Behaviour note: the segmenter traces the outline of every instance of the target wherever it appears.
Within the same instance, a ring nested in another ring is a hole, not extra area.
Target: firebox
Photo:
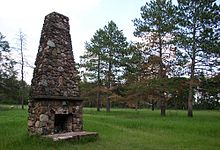
[[[69,132],[67,131],[71,132],[72,130],[72,125],[71,127],[72,123],[73,118],[72,120],[73,117],[72,114],[55,114],[54,129],[54,133],[58,133]]]

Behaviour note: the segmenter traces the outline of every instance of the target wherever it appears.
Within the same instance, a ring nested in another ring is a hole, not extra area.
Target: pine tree
[[[189,89],[188,106],[188,117],[193,117],[193,103],[195,88],[195,84],[194,82],[199,72],[213,73],[206,69],[210,69],[216,66],[217,60],[215,56],[220,54],[220,13],[220,8],[215,2],[215,0],[208,0],[210,1],[204,0],[178,0],[178,23],[179,31],[177,35],[176,34],[176,39],[178,47],[182,48],[181,51],[183,57],[187,58],[185,63],[187,68],[189,66],[188,70],[190,77]]]
[[[11,53],[11,49],[8,41],[4,40],[5,36],[4,37],[0,31],[0,99],[4,100],[2,101],[6,100],[6,103],[10,103],[9,101],[13,100],[13,103],[18,103],[14,101],[17,100],[18,90],[19,90],[18,81],[16,78],[17,73],[14,68],[14,66],[16,63],[13,58],[12,60]]]
[[[160,61],[159,64],[159,73],[158,75],[161,80],[166,76],[163,75],[164,69],[163,64],[164,66],[164,64],[168,66],[171,61],[172,56],[173,52],[171,51],[175,50],[172,43],[171,42],[173,38],[173,32],[175,29],[176,18],[175,20],[176,7],[172,4],[171,0],[165,1],[167,0],[154,0],[156,1],[151,1],[145,5],[141,7],[141,19],[136,19],[133,21],[136,28],[136,31],[134,32],[135,36],[142,38],[144,40],[144,46],[143,48],[148,57],[151,55],[156,55],[158,56]],[[164,91],[162,90],[159,92],[161,104],[161,116],[165,116],[165,98]],[[164,86],[162,82],[160,86]]]
[[[101,97],[100,89],[102,85],[101,80],[105,79],[104,78],[103,70],[105,65],[102,56],[103,56],[102,51],[103,46],[104,48],[103,37],[104,31],[101,29],[100,29],[96,31],[95,35],[91,38],[90,43],[88,42],[85,43],[86,52],[85,55],[81,56],[81,59],[84,61],[80,63],[86,68],[86,71],[84,73],[85,78],[89,77],[89,80],[95,81],[97,84],[98,89],[97,92],[97,111],[100,111],[101,107]]]
[[[14,65],[17,63],[14,61],[15,60],[11,58],[11,53],[10,55],[11,50],[9,44],[9,42],[5,40],[4,41],[5,35],[4,37],[0,31],[0,67],[1,65],[0,70],[0,77],[3,78],[8,78],[15,75],[16,73],[15,69],[14,71]]]
[[[97,84],[101,89],[101,86],[104,86],[110,91],[117,82],[120,82],[122,74],[122,71],[124,67],[123,65],[128,55],[127,48],[128,43],[127,45],[126,39],[123,34],[122,30],[119,30],[116,24],[112,21],[111,21],[102,29],[97,30],[95,34],[89,43],[87,41],[86,48],[87,50],[84,59],[87,63],[86,68],[91,71],[93,71],[89,73],[95,74],[96,80],[98,84]],[[110,94],[107,99],[106,106],[106,110],[110,112]],[[99,109],[100,99],[100,93],[97,93],[98,101],[98,107]]]

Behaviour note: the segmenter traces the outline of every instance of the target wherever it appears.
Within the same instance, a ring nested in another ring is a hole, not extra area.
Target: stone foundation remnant
[[[61,14],[53,12],[46,16],[44,22],[41,34],[40,42],[33,75],[31,86],[30,98],[28,106],[28,131],[30,134],[45,135],[52,135],[57,134],[56,138],[59,137],[59,134],[65,135],[65,133],[74,133],[74,135],[78,135],[75,133],[82,133],[85,137],[86,133],[83,130],[82,107],[82,98],[80,98],[79,85],[79,77],[75,65],[72,49],[70,33],[69,18]]]

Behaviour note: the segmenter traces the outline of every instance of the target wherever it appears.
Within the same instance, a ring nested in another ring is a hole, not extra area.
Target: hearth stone
[[[82,131],[78,132],[73,132],[63,133],[50,135],[46,135],[45,137],[50,138],[54,141],[65,140],[73,139],[74,140],[79,140],[85,137],[96,138],[97,138],[98,134],[95,132],[89,132]]]

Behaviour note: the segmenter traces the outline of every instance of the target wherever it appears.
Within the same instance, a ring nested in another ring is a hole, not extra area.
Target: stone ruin
[[[78,73],[75,67],[75,64],[72,49],[70,33],[69,18],[59,13],[55,12],[48,14],[45,18],[41,34],[40,42],[37,56],[32,80],[28,113],[28,130],[30,134],[47,135],[74,132],[78,132],[83,130],[82,109],[82,99],[80,98],[79,85],[79,80]]]

